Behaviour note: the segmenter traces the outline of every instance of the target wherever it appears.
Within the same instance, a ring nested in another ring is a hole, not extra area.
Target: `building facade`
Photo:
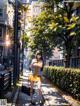
[[[8,37],[9,42],[10,41],[13,34],[13,24],[14,10],[11,4],[8,3],[8,0],[0,0],[0,60],[4,58],[4,57],[8,55],[8,48],[6,44],[6,38]]]
[[[32,22],[33,18],[37,17],[41,12],[43,10],[41,8],[44,2],[38,2],[38,0],[28,0],[27,2],[29,3],[28,12],[27,10],[26,17],[26,26],[25,27],[27,31],[27,33],[30,37],[31,34],[29,30],[33,27],[33,23]]]

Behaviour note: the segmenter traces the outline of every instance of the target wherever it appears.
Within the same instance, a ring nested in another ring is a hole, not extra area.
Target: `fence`
[[[78,58],[71,58],[70,61],[70,67],[80,68],[80,57],[76,57]],[[49,61],[49,65],[55,66],[53,65],[60,66],[64,66],[64,59],[60,60],[51,60]]]
[[[13,81],[13,70],[11,69],[7,70],[5,70],[1,71],[0,69],[0,95],[4,95],[6,91],[10,88],[11,88]],[[5,91],[5,92],[4,93],[4,91]]]
[[[70,63],[71,68],[72,67],[76,67],[80,68],[80,57],[76,57],[78,58],[71,58]]]

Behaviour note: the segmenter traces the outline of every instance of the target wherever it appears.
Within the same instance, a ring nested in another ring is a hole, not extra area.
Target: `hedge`
[[[76,69],[70,68],[58,67],[48,66],[44,68],[44,74],[47,78],[51,80],[53,84],[57,85],[58,87],[70,94],[77,99],[80,100],[80,69]]]

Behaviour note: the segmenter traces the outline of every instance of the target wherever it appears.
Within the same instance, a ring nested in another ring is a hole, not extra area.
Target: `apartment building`
[[[14,10],[11,4],[8,3],[8,0],[0,0],[0,60],[3,58],[5,58],[3,57],[8,55],[8,47],[6,47],[6,39],[7,37],[10,42],[11,38],[12,34],[13,36],[13,24]]]
[[[35,18],[38,14],[41,14],[39,13],[43,10],[41,8],[44,2],[38,2],[38,0],[27,0],[27,1],[29,4],[28,10],[26,16],[26,27],[27,33],[30,37],[31,33],[29,30],[33,27],[32,21],[34,17]]]

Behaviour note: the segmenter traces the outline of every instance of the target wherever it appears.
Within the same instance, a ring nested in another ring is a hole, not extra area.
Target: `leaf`
[[[61,14],[60,14],[55,18],[62,18]]]
[[[78,17],[72,16],[71,21],[77,22],[76,21],[80,18],[77,16]]]
[[[57,23],[51,22],[53,23],[49,24],[49,28],[52,29],[53,29],[59,24]]]
[[[55,27],[54,30],[55,32],[57,29],[57,27]]]
[[[67,24],[69,21],[70,20],[66,17],[64,17],[64,20]]]
[[[68,30],[73,29],[76,25],[76,23],[72,23],[74,24],[70,24],[68,28],[67,27]]]
[[[71,36],[76,35],[76,33],[75,32],[71,32],[70,35]]]

